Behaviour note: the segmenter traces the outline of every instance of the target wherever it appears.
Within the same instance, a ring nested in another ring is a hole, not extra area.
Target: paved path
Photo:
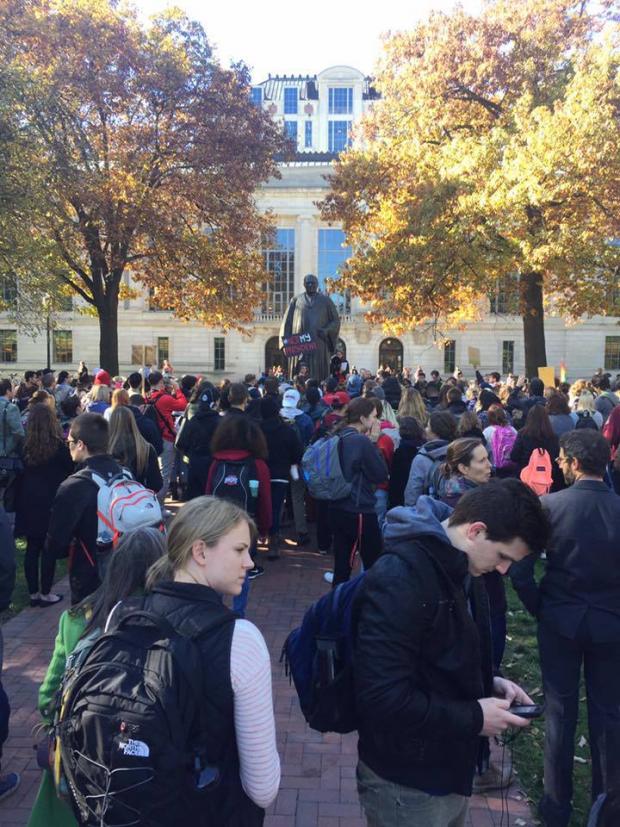
[[[297,624],[308,604],[325,591],[322,575],[330,560],[310,551],[295,551],[292,545],[279,561],[264,562],[266,573],[252,584],[248,616],[263,632],[272,655],[275,705],[279,749],[282,760],[282,780],[280,794],[268,812],[264,827],[365,827],[355,786],[356,736],[321,735],[308,729],[299,710],[296,696],[278,662],[283,641],[291,628]],[[22,772],[21,788],[0,806],[0,827],[22,827],[26,824],[40,778],[32,748],[31,727],[37,723],[36,702],[38,686],[43,677],[50,657],[61,607],[27,609],[4,626],[5,662],[3,680],[12,705],[11,732],[3,754],[3,769]],[[473,797],[467,827],[531,827],[534,823],[522,795],[514,786],[509,792],[510,820],[501,817],[502,805],[499,797]],[[59,589],[68,596],[68,586],[64,581]]]

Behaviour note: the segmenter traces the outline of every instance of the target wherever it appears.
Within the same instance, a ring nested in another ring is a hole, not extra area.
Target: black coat
[[[288,480],[291,465],[300,464],[303,454],[303,446],[296,427],[292,424],[287,424],[279,417],[272,418],[259,422],[266,439],[268,448],[268,456],[266,461],[270,472],[271,480],[278,479]]]
[[[359,722],[359,757],[383,779],[421,790],[470,795],[484,717],[477,699],[492,694],[492,670],[488,603],[481,578],[469,578],[466,555],[432,535],[386,543],[386,550],[365,576],[356,608],[356,632],[354,656],[355,699]],[[469,587],[475,622],[465,596],[465,586]]]
[[[205,403],[199,406],[193,417],[185,422],[176,442],[176,447],[189,459],[188,488],[188,495],[190,499],[204,494],[212,458],[211,449],[211,442],[216,429],[222,421],[222,417]]]
[[[135,418],[138,429],[143,438],[152,445],[155,451],[158,456],[163,452],[163,441],[160,429],[154,421],[145,416],[137,406],[130,405],[129,407]]]
[[[163,478],[159,467],[157,455],[153,446],[149,444],[149,453],[146,467],[141,475],[137,473],[137,467],[135,461],[124,465],[130,471],[134,478],[148,489],[157,493],[161,488],[163,484]],[[122,459],[115,457],[120,463]]]
[[[59,444],[56,452],[51,459],[41,465],[32,465],[25,461],[23,471],[17,478],[15,535],[36,538],[44,538],[47,533],[53,501],[60,485],[75,469],[67,446],[64,442]]]
[[[552,529],[547,551],[545,574],[538,586],[533,575],[534,555],[511,567],[510,576],[525,607],[540,620],[552,626],[562,637],[573,638],[585,627],[594,642],[620,642],[620,498],[601,481],[582,480],[562,491],[544,496],[541,501],[549,513]]]
[[[389,508],[404,505],[404,492],[409,476],[411,464],[418,452],[420,445],[415,441],[403,438],[394,452],[389,483]]]

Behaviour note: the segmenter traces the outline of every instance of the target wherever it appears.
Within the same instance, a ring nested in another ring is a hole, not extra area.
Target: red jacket
[[[158,423],[163,439],[169,442],[174,442],[176,437],[175,427],[172,412],[184,411],[188,403],[186,398],[179,389],[174,397],[167,391],[162,389],[154,391],[148,396],[148,401],[154,404],[158,414]]]
[[[388,475],[391,470],[394,454],[394,443],[390,436],[383,433],[381,433],[377,441],[377,446],[385,461],[388,471]],[[389,488],[389,475],[388,478],[385,482],[377,484],[377,489],[388,490]]]
[[[256,518],[259,534],[263,537],[267,536],[272,524],[271,478],[267,464],[262,459],[254,459],[259,485]],[[252,456],[247,450],[226,450],[215,453],[209,469],[205,492],[208,496],[213,490],[213,476],[217,460],[228,460],[237,461]]]

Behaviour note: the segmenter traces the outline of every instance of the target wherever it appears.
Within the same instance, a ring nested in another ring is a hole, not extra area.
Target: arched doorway
[[[269,373],[273,367],[278,366],[282,367],[284,370],[286,367],[286,360],[279,347],[279,336],[274,336],[269,338],[265,344],[265,372]]]
[[[401,372],[403,367],[403,346],[399,339],[393,338],[386,338],[379,344],[379,368],[389,367],[394,372]]]

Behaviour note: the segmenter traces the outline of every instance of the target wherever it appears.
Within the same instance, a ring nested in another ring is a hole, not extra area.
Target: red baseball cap
[[[102,369],[96,375],[94,382],[95,385],[104,385],[111,386],[111,379],[110,374],[106,371]]]

